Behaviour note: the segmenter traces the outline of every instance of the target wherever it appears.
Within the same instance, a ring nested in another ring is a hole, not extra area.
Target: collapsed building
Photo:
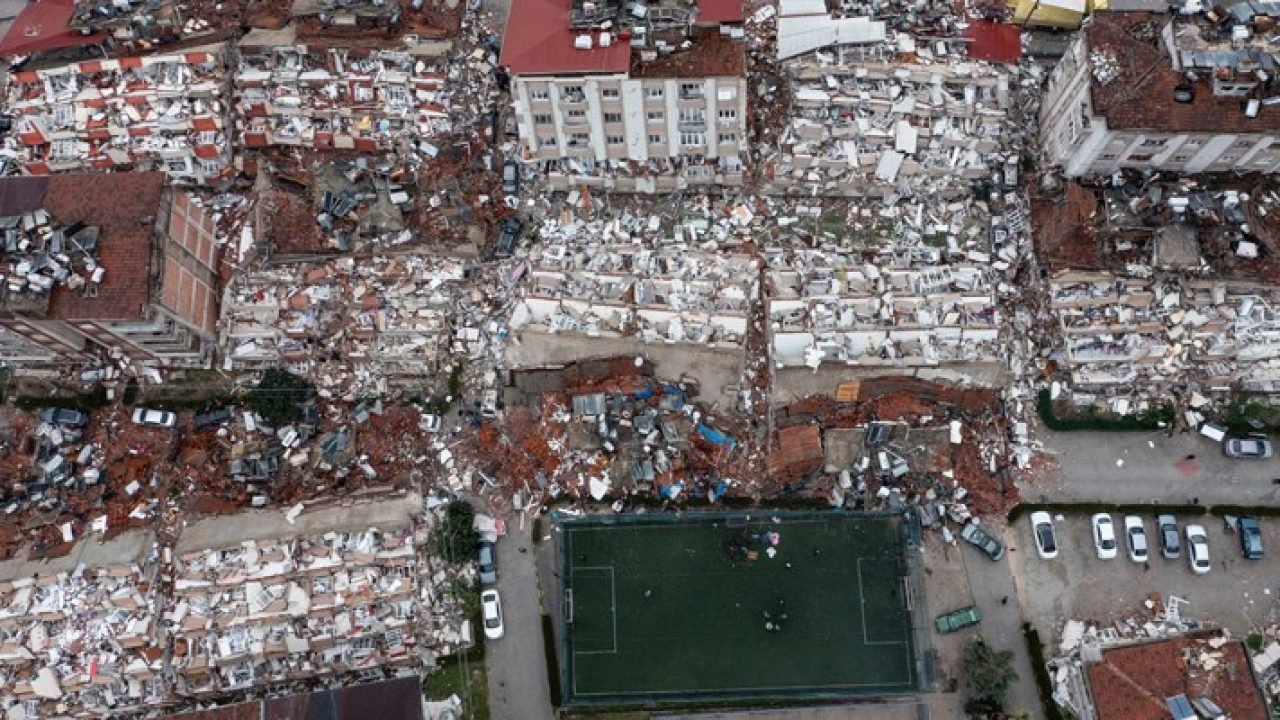
[[[1280,171],[1280,79],[1276,79],[1279,48],[1273,31],[1280,15],[1274,4],[1239,2],[1203,13],[1204,5],[1196,0],[1186,3],[1178,17],[1142,12],[1097,12],[1053,70],[1043,99],[1040,114],[1042,155],[1047,163],[1058,167],[1069,177],[1104,175],[1124,168],[1166,170],[1189,173],[1230,171],[1272,173]]]
[[[516,0],[512,5],[500,59],[512,76],[511,88],[524,160],[544,166],[546,184],[555,190],[581,185],[631,192],[669,192],[689,186],[740,186],[743,181],[743,159],[746,149],[746,81],[742,4],[717,0],[628,4],[617,1]]]
[[[169,696],[164,678],[165,637],[158,624],[150,591],[157,569],[154,556],[142,556],[155,537],[137,530],[114,541],[107,552],[91,553],[84,564],[67,557],[46,565],[7,560],[0,569],[6,579],[0,581],[0,624],[0,701],[9,716],[32,718],[72,714],[85,716],[117,713],[123,708],[163,707]]]
[[[0,355],[5,361],[47,368],[108,355],[155,367],[205,366],[215,356],[215,324],[218,316],[217,243],[212,219],[191,195],[167,187],[164,173],[73,174],[0,179],[0,276],[0,328]]]
[[[945,20],[936,37],[889,30],[886,21],[864,16],[831,16],[822,0],[785,0],[778,9],[776,54],[787,83],[791,106],[777,149],[768,149],[762,160],[762,191],[773,193],[880,196],[922,194],[951,199],[969,194],[970,186],[1001,172],[1012,172],[1015,185],[1018,159],[1011,142],[1011,77],[1001,66],[971,57],[980,45]],[[1013,30],[1015,52],[995,55],[1006,62],[1017,60],[1017,29]]]
[[[13,134],[5,138],[5,149],[25,173],[35,175],[92,170],[161,171],[177,183],[213,184],[229,175],[231,147],[225,130],[230,106],[227,101],[226,44],[214,43],[172,52],[141,56],[101,57],[68,63],[54,57],[32,59],[11,75],[5,106],[14,116]]]
[[[339,37],[306,33],[306,25],[292,24],[280,30],[254,29],[238,42],[239,62],[235,76],[238,133],[243,147],[249,150],[273,146],[297,146],[323,150],[351,150],[368,153],[410,149],[449,129],[443,55],[453,46],[449,40],[403,34],[395,40],[378,37]],[[382,10],[394,6],[375,2]]]
[[[220,342],[226,351],[224,367],[235,371],[285,365],[318,378],[329,372],[363,378],[359,386],[369,388],[424,380],[450,368],[454,351],[467,358],[480,351],[482,314],[463,287],[466,266],[460,261],[405,255],[359,261],[349,257],[314,263],[267,264],[240,273],[226,286],[220,322]]]
[[[1280,207],[1280,194],[1266,186],[1255,186],[1251,193],[1182,181],[1170,183],[1130,184],[1097,191],[1071,184],[1063,201],[1037,200],[1038,230],[1041,254],[1049,270],[1048,303],[1060,347],[1054,357],[1077,402],[1089,404],[1100,396],[1124,404],[1130,395],[1168,397],[1171,390],[1185,391],[1197,407],[1207,402],[1200,394],[1242,391],[1272,393],[1280,390],[1280,320],[1275,309],[1279,300],[1274,223],[1266,217]]]

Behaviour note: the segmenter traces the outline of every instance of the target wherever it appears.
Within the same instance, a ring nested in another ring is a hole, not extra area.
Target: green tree
[[[469,561],[479,540],[479,534],[474,526],[475,510],[466,501],[456,500],[448,505],[443,519],[434,536],[435,551],[449,563],[458,564]]]
[[[981,709],[990,712],[998,711],[1003,707],[1007,691],[1019,677],[1013,669],[1013,651],[995,651],[980,638],[976,638],[965,647],[962,657],[962,671],[973,709]]]
[[[251,408],[268,423],[273,426],[283,425],[299,419],[300,407],[311,395],[312,387],[305,379],[278,368],[268,368],[254,390],[250,391],[248,401]]]

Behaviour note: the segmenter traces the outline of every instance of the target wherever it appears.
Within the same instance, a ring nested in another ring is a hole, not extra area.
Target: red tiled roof
[[[1190,698],[1207,697],[1217,704],[1234,720],[1265,720],[1266,714],[1241,642],[1232,640],[1214,652],[1207,643],[1185,636],[1174,639],[1103,651],[1102,662],[1088,665],[1088,673],[1100,720],[1168,720],[1170,713],[1164,703],[1166,698],[1182,694]],[[1182,659],[1185,647],[1194,653],[1207,652],[1222,653],[1215,668],[1209,671],[1199,669],[1192,671]]]
[[[0,57],[6,57],[75,46],[92,44],[107,38],[106,32],[86,35],[68,27],[68,22],[72,16],[75,4],[73,0],[44,0],[29,3],[17,17],[0,43]]]
[[[727,23],[732,24],[744,22],[744,15],[743,0],[698,0],[698,10],[696,18],[696,23]]]
[[[166,176],[161,172],[129,172],[125,173],[104,173],[61,174],[50,176],[43,204],[55,223],[66,224],[80,222],[101,228],[96,253],[98,264],[106,270],[95,297],[86,297],[78,291],[59,286],[52,291],[48,318],[62,320],[122,320],[139,319],[150,296],[150,260],[156,218],[164,216],[161,206]],[[149,216],[150,222],[141,222]]]
[[[591,33],[593,45],[591,50],[576,49],[574,45],[575,33],[568,24],[572,0],[512,0],[499,61],[513,74],[619,73],[627,71],[630,57],[630,37],[615,36],[610,47],[599,47],[599,31]]]
[[[971,21],[965,35],[972,41],[969,46],[968,53],[971,58],[1002,63],[1015,63],[1021,58],[1021,31],[1018,25],[981,20]]]
[[[1207,78],[1194,83],[1194,101],[1187,103],[1173,101],[1174,90],[1186,82],[1185,77],[1173,69],[1171,58],[1161,45],[1159,28],[1165,21],[1164,16],[1140,12],[1108,12],[1094,14],[1089,25],[1084,30],[1090,50],[1110,50],[1120,61],[1115,65],[1120,74],[1104,85],[1094,79],[1091,86],[1092,106],[1098,115],[1105,118],[1110,129],[1142,129],[1167,132],[1248,133],[1273,133],[1280,130],[1280,105],[1262,105],[1256,118],[1245,116],[1247,98],[1215,97]],[[1151,40],[1138,40],[1134,34],[1145,34],[1150,29]],[[1138,26],[1150,26],[1140,33]]]

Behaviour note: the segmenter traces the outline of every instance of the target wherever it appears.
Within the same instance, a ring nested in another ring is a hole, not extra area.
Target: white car
[[[1109,514],[1100,513],[1092,516],[1093,538],[1097,554],[1100,559],[1113,559],[1117,557],[1117,544],[1114,524]]]
[[[504,627],[498,590],[491,589],[483,591],[481,595],[483,625],[486,638],[496,641],[504,636]]]
[[[1041,557],[1045,559],[1057,558],[1058,550],[1055,533],[1051,517],[1048,512],[1038,511],[1031,514],[1030,519],[1037,548]]]
[[[171,428],[176,425],[176,415],[171,412],[153,409],[143,408],[136,408],[132,415],[132,420],[135,424],[147,426],[156,426],[160,427]]]
[[[1141,518],[1134,515],[1126,515],[1124,519],[1124,527],[1127,543],[1128,556],[1134,563],[1146,563],[1149,558],[1149,548],[1147,535]]]
[[[1185,531],[1188,559],[1191,570],[1196,574],[1207,574],[1211,568],[1207,535],[1204,528],[1200,525],[1193,524],[1186,526]]]

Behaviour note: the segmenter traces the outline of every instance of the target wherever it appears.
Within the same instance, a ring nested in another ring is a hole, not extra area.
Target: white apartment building
[[[1107,174],[1125,168],[1156,169],[1190,173],[1213,172],[1280,172],[1280,83],[1276,79],[1276,58],[1280,48],[1271,29],[1277,20],[1249,3],[1236,3],[1218,23],[1151,13],[1096,13],[1052,73],[1041,109],[1041,147],[1045,159],[1071,177]]]
[[[742,184],[741,154],[746,150],[746,90],[741,5],[721,0],[691,4],[650,5],[642,15],[618,2],[594,3],[575,0],[572,6],[562,0],[514,0],[500,61],[512,74],[512,89],[524,160],[544,163],[548,182],[555,188],[582,184],[625,191],[668,192],[689,185]]]

